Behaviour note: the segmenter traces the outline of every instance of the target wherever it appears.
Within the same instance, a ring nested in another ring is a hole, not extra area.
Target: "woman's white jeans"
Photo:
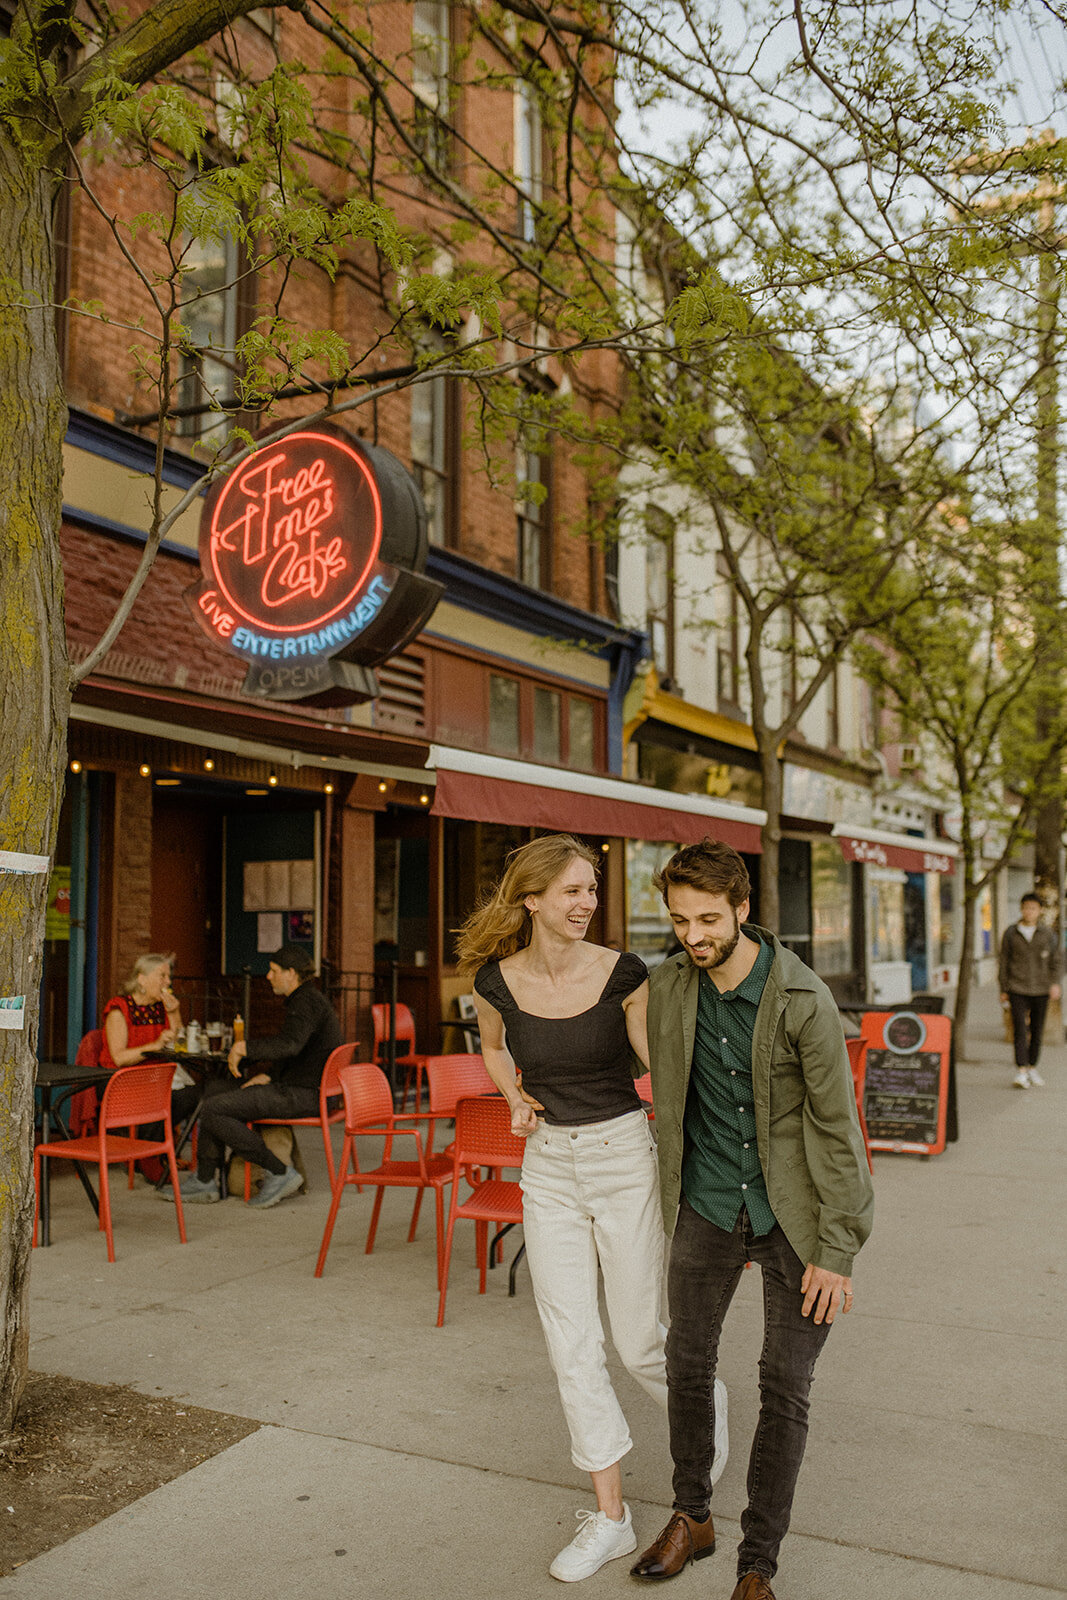
[[[535,1297],[571,1437],[573,1463],[588,1472],[601,1471],[619,1460],[633,1444],[607,1371],[598,1301],[598,1259],[602,1271],[613,1344],[628,1370],[666,1411],[665,1328],[660,1318],[664,1246],[655,1148],[643,1110],[600,1123],[575,1127],[550,1126],[542,1122],[527,1140],[522,1170],[525,1244]]]

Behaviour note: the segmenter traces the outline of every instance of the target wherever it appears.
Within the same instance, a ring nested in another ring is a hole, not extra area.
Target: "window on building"
[[[543,198],[544,153],[543,148],[544,135],[540,103],[534,85],[522,79],[517,86],[515,100],[515,177],[518,190],[518,234],[526,242],[534,242]]]
[[[674,571],[675,549],[674,527],[672,519],[658,507],[650,507],[646,512],[646,583],[647,603],[646,622],[653,658],[661,678],[673,681],[675,673],[675,584]]]
[[[720,707],[725,703],[734,708],[740,704],[740,626],[738,594],[726,559],[720,555],[717,564],[721,601],[719,613],[720,619],[716,652],[717,680],[717,696]]]
[[[785,628],[782,691],[784,713],[791,713],[796,707],[799,696],[799,664],[798,660],[799,638],[798,618],[795,608],[789,607],[787,614]]]
[[[453,380],[440,376],[425,379],[411,387],[411,452],[413,473],[421,489],[428,519],[428,537],[433,545],[451,545],[454,541],[454,499],[456,480],[456,396]]]
[[[439,0],[416,0],[412,12],[412,86],[415,99],[415,140],[425,159],[436,167],[447,166],[451,151],[448,123],[450,107],[451,48],[450,33],[450,7]]]
[[[519,685],[518,680],[498,674],[490,674],[489,703],[489,743],[491,748],[504,754],[518,754],[520,746],[519,715]]]
[[[533,588],[548,589],[550,580],[551,532],[551,459],[545,434],[539,430],[525,429],[516,445],[516,475],[518,498],[516,504],[517,532],[517,569],[520,580]]]
[[[533,710],[533,754],[536,761],[552,764],[559,764],[561,757],[561,697],[559,693],[535,686]]]
[[[839,749],[841,744],[840,687],[840,666],[836,661],[831,670],[826,684],[827,696],[827,711],[826,732],[827,744]]]
[[[181,410],[231,401],[235,388],[235,350],[239,329],[239,246],[229,233],[202,240],[190,238],[183,256],[181,322],[185,332],[181,373],[176,390],[176,409]],[[233,415],[208,410],[178,418],[177,433],[216,446],[224,442],[233,424]]]
[[[570,767],[577,770],[593,770],[595,763],[595,721],[593,704],[589,701],[570,696],[568,710],[569,760]]]

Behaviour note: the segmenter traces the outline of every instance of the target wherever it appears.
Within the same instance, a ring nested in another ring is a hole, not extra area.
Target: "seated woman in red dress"
[[[109,1069],[139,1064],[163,1053],[172,1052],[178,1030],[182,1025],[180,1005],[171,988],[172,955],[147,954],[138,957],[122,993],[108,1002],[104,1012],[104,1039],[100,1064]]]

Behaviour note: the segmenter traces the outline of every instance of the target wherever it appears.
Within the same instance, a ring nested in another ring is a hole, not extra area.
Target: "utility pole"
[[[1037,213],[1037,227],[1021,232],[1010,248],[1017,257],[1037,256],[1035,407],[1035,512],[1033,550],[1038,606],[1034,615],[1035,653],[1038,659],[1039,734],[1047,734],[1059,720],[1065,691],[1063,650],[1058,627],[1058,603],[1062,594],[1059,528],[1059,382],[1058,359],[1059,282],[1057,254],[1067,243],[1067,236],[1055,232],[1056,206],[1066,192],[1063,184],[1040,174],[1062,159],[1067,146],[1050,128],[1025,143],[997,151],[983,150],[955,165],[959,177],[1024,174],[1038,178],[1032,187],[1001,196],[977,196],[955,214],[954,221],[978,215]],[[1045,908],[1045,918],[1062,937],[1064,807],[1061,784],[1040,807],[1035,818],[1035,888]],[[1041,597],[1053,596],[1051,620]]]

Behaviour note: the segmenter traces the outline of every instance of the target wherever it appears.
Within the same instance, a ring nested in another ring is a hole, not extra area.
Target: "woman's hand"
[[[513,1134],[519,1137],[526,1137],[535,1132],[537,1127],[537,1115],[533,1102],[526,1099],[511,1103],[511,1127]]]

